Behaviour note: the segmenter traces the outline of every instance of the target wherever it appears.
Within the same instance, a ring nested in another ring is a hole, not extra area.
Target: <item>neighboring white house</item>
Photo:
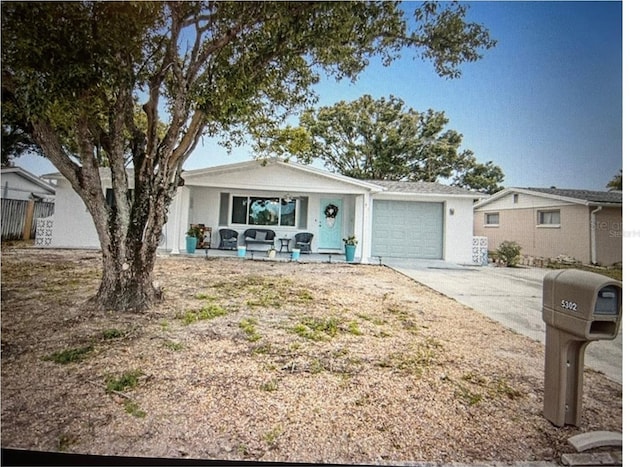
[[[472,263],[473,202],[486,196],[459,188],[424,182],[388,182],[359,180],[328,172],[309,166],[275,160],[253,161],[182,172],[184,185],[180,187],[170,209],[160,250],[175,254],[185,251],[185,234],[190,224],[203,224],[213,229],[212,248],[218,247],[218,230],[223,227],[235,230],[241,235],[247,228],[268,228],[274,230],[278,238],[292,238],[297,232],[309,232],[314,235],[311,248],[314,253],[338,253],[343,251],[343,238],[354,234],[358,240],[356,256],[366,263],[377,257],[392,257],[438,259],[463,264]],[[95,227],[83,203],[64,178],[58,176],[52,247],[99,248]],[[108,171],[103,169],[103,185],[105,192],[111,187]],[[255,212],[261,208],[269,219],[259,220]],[[335,217],[327,216],[328,208],[334,208]]]
[[[45,201],[51,202],[54,200],[56,187],[33,174],[19,167],[9,167],[1,169],[0,182],[2,186],[0,193],[0,198],[7,199]]]

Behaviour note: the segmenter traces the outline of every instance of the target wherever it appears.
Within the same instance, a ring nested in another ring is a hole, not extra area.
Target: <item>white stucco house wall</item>
[[[377,262],[379,257],[439,259],[460,264],[470,264],[472,260],[472,246],[474,201],[487,196],[459,188],[424,182],[390,182],[357,180],[309,166],[276,160],[254,160],[245,162],[183,172],[184,185],[180,187],[170,208],[168,221],[164,228],[164,239],[158,250],[163,253],[178,254],[186,251],[185,234],[190,224],[203,224],[212,229],[211,249],[219,244],[218,232],[222,227],[236,230],[240,235],[239,245],[243,243],[242,233],[249,228],[268,228],[275,231],[277,238],[292,238],[297,232],[309,232],[314,235],[311,247],[313,253],[343,253],[343,237],[354,235],[358,238],[356,258],[363,262]],[[52,247],[99,248],[98,238],[89,214],[80,199],[63,177],[58,177]],[[250,213],[253,205],[270,205],[275,211],[267,225],[258,225]],[[324,212],[330,204],[338,208],[335,219],[328,219]],[[104,191],[110,188],[109,172],[105,170],[102,178]]]

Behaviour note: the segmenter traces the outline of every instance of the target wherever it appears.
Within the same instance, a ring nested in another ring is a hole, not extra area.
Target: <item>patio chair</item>
[[[220,241],[218,249],[227,250],[233,250],[237,249],[237,245],[239,234],[235,230],[231,229],[221,228],[223,229],[219,229],[219,233]]]
[[[314,234],[306,232],[297,233],[294,237],[294,244],[293,248],[301,249],[300,250],[301,253],[311,253],[311,245]]]

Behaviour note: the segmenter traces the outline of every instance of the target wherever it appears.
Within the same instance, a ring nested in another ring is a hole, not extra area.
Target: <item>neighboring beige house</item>
[[[622,261],[622,191],[596,191],[549,188],[507,188],[474,205],[474,235],[489,237],[489,251],[495,251],[503,241],[516,241],[522,248],[521,255],[539,258],[554,259],[560,256],[568,256],[586,264],[611,265]]]

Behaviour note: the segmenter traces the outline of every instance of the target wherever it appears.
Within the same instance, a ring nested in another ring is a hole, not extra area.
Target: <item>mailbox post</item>
[[[546,324],[544,403],[544,416],[556,426],[572,425],[580,426],[582,411],[582,396],[584,357],[585,347],[592,341],[614,339],[618,334],[622,313],[622,283],[599,274],[583,271],[569,269],[550,272],[543,279],[543,319]]]

